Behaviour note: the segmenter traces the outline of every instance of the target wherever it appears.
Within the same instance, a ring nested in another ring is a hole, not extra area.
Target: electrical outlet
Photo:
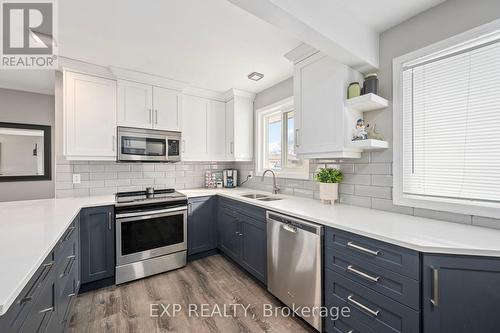
[[[81,175],[79,174],[74,174],[72,175],[73,179],[73,184],[80,184],[81,182]]]

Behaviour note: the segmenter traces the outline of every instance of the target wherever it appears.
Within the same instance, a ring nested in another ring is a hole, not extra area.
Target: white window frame
[[[402,82],[403,64],[411,63],[414,60],[423,61],[427,57],[432,58],[439,57],[440,54],[448,54],[452,50],[459,50],[461,45],[467,44],[470,48],[470,43],[477,40],[479,45],[485,43],[485,38],[495,38],[494,35],[500,32],[500,19],[463,33],[399,57],[393,59],[393,175],[393,204],[398,205],[437,210],[470,215],[475,215],[496,218],[500,218],[500,202],[491,202],[450,198],[444,198],[428,197],[403,193],[403,111]]]
[[[294,102],[293,97],[289,97],[259,109],[255,113],[256,134],[255,139],[255,153],[256,151],[255,165],[256,175],[261,176],[266,168],[263,167],[263,163],[265,159],[264,143],[265,133],[265,129],[263,125],[264,118],[270,114],[280,111],[283,113],[295,110],[294,109]],[[278,177],[284,178],[305,179],[309,179],[309,161],[305,159],[303,161],[304,168],[296,171],[292,169],[273,170]],[[287,138],[283,130],[282,133],[282,142],[286,142]],[[283,148],[282,150],[282,166],[287,162],[283,160]],[[269,172],[266,176],[272,176]]]

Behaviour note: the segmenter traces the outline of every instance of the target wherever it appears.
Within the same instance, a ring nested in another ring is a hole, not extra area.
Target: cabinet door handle
[[[54,311],[54,307],[50,307],[39,311],[39,313],[43,313],[50,312]]]
[[[188,203],[188,214],[192,214],[192,203]]]
[[[112,212],[108,212],[108,229],[111,230],[112,230]]]
[[[354,299],[352,295],[349,295],[347,298],[348,303],[350,303],[354,305],[368,313],[368,314],[372,316],[377,317],[380,312],[380,310],[374,310],[367,306]]]
[[[230,154],[233,154],[234,150],[234,143],[232,142],[230,142]]]
[[[299,129],[295,129],[295,146],[298,147],[300,146],[299,139],[299,131],[300,131]]]
[[[347,271],[363,278],[371,282],[378,282],[380,278],[380,276],[375,277],[370,275],[355,268],[354,267],[353,265],[348,265],[347,267]]]
[[[433,306],[436,307],[439,305],[439,270],[435,268],[431,267],[432,279],[432,297],[430,301]]]
[[[149,123],[152,124],[152,109],[149,109],[148,112],[149,119]]]
[[[185,153],[185,140],[182,140],[182,153]]]
[[[158,111],[159,110],[155,109],[155,124],[158,124]]]
[[[67,257],[68,261],[64,269],[62,274],[60,274],[60,278],[66,276],[71,267],[73,262],[74,262],[76,257],[75,255],[72,255]]]
[[[112,139],[112,151],[115,152],[116,146],[116,138],[113,134]]]
[[[374,251],[361,246],[356,244],[352,242],[348,242],[347,245],[348,248],[354,249],[366,254],[374,256],[378,256],[380,252],[381,251]]]

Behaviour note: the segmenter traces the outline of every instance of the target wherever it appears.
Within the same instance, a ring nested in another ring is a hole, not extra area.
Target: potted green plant
[[[340,169],[332,168],[320,168],[315,176],[315,180],[321,184],[319,184],[320,190],[320,200],[324,203],[329,203],[333,204],[338,198],[338,185],[343,179],[343,174]]]

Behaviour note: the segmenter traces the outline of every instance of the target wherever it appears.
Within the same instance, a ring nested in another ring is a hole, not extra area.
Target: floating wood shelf
[[[358,111],[363,112],[379,110],[388,107],[388,100],[373,93],[367,94],[352,98],[345,101],[345,106],[349,109]]]

